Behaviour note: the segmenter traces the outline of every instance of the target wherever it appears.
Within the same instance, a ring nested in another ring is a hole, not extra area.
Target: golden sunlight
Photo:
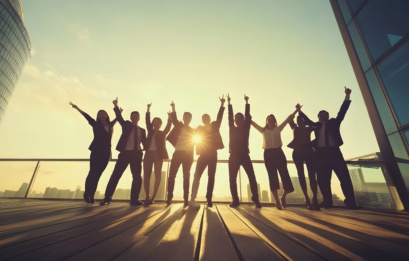
[[[196,134],[197,135],[194,135],[192,139],[194,144],[199,144],[201,141],[201,136]]]

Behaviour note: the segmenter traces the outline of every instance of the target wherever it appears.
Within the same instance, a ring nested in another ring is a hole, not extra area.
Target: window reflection
[[[355,13],[358,8],[365,2],[367,1],[365,0],[348,0],[348,2],[353,13]]]
[[[405,0],[390,0],[386,1],[382,0],[373,0],[367,2],[357,15],[356,19],[359,25],[361,32],[374,61],[377,59],[393,46],[406,35],[409,33],[409,1]],[[354,0],[348,2],[360,2]]]
[[[390,101],[392,105],[400,125],[401,126],[409,124],[409,113],[408,115],[409,105],[408,106],[409,97],[409,41],[407,41],[393,53],[383,61],[377,66],[381,79]]]

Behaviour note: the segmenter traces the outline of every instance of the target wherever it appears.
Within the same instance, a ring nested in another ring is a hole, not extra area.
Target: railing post
[[[27,189],[24,197],[25,199],[27,198],[29,193],[31,190],[32,186],[34,182],[40,166],[40,161],[38,161],[35,168],[31,179]]]

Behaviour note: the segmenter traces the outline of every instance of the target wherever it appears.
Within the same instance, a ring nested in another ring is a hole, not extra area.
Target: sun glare
[[[192,139],[193,139],[193,143],[195,144],[199,144],[201,141],[201,136],[199,135],[194,135]]]

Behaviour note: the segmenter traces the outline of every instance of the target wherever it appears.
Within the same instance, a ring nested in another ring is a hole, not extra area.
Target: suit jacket
[[[122,133],[118,142],[116,149],[117,150],[121,152],[124,151],[128,138],[132,131],[134,126],[131,121],[127,120],[127,121],[124,120],[120,111],[118,107],[115,107],[114,110],[116,117],[122,128]],[[141,140],[136,141],[141,143],[142,144],[141,149],[146,147],[146,133],[144,129],[139,127],[141,131],[140,134],[140,138]]]
[[[111,122],[108,124],[109,128],[108,133],[106,130],[101,124],[92,118],[86,113],[85,112],[81,112],[82,115],[87,119],[88,123],[92,126],[93,130],[94,137],[89,147],[89,150],[95,152],[107,152],[111,150],[112,129],[115,124],[117,120],[118,119],[115,119]]]
[[[342,146],[343,142],[340,132],[340,125],[343,120],[348,109],[350,105],[351,101],[349,100],[350,101],[345,101],[343,102],[336,118],[332,118],[328,120],[325,127],[328,134],[330,136],[337,147]],[[318,143],[318,133],[322,126],[322,122],[314,122],[309,119],[303,112],[300,112],[299,115],[304,118],[305,121],[307,125],[316,127],[315,134],[316,138],[313,143],[316,147]]]
[[[189,136],[193,139],[193,138],[195,131],[194,129],[189,126],[186,126],[181,122],[177,119],[177,116],[175,112],[172,112],[171,114],[172,122],[174,126],[174,127],[170,132],[166,139],[175,147],[177,143],[181,132],[184,127],[186,131],[187,131]],[[193,141],[190,143],[192,144],[190,149],[188,149],[192,151],[193,154]]]
[[[287,146],[290,148],[294,149],[303,148],[312,148],[312,142],[310,137],[312,132],[314,131],[314,128],[310,127],[300,127],[295,124],[293,120],[289,122],[291,128],[293,129],[294,138],[293,139]]]
[[[165,128],[162,132],[161,130],[156,131],[156,135],[155,136],[155,131],[151,122],[150,117],[150,112],[146,112],[146,124],[148,133],[146,145],[146,150],[148,150],[154,136],[155,138],[155,142],[157,151],[162,159],[167,159],[169,158],[168,153],[166,147],[166,136],[169,132],[171,127],[171,120],[168,120]]]
[[[245,116],[244,125],[240,127],[236,127],[234,123],[234,118],[232,105],[228,105],[228,111],[229,131],[230,140],[229,143],[229,152],[234,154],[245,153],[249,153],[249,135],[251,123],[252,118],[250,114],[250,104],[246,104],[245,109]]]
[[[225,107],[220,107],[217,116],[217,120],[210,123],[210,125],[208,128],[204,126],[197,126],[196,132],[201,138],[201,142],[196,145],[196,154],[199,155],[206,152],[212,151],[216,151],[224,148],[224,146],[221,135],[219,131],[223,116],[224,111]]]

